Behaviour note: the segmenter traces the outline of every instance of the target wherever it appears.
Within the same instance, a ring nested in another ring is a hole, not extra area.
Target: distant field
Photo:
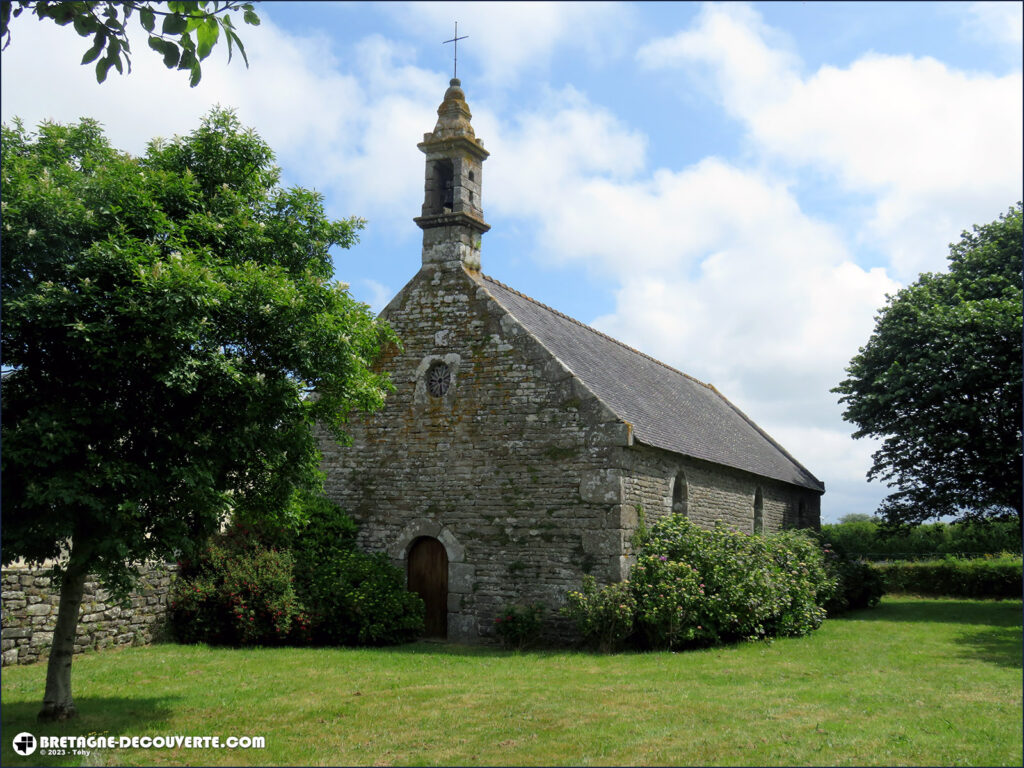
[[[4,669],[2,681],[2,765],[1022,765],[1022,602],[886,597],[879,608],[828,621],[810,637],[692,652],[601,655],[561,651],[510,653],[497,650],[424,643],[385,649],[278,649],[232,650],[162,645],[91,654],[74,659],[73,679],[81,717],[71,725],[40,727],[35,722],[43,688],[45,664]],[[265,750],[116,749],[79,756],[18,758],[10,742],[22,730],[38,735],[171,736],[263,736]]]

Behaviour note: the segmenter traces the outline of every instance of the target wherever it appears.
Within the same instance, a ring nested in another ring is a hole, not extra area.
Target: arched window
[[[754,504],[753,531],[755,534],[762,533],[764,528],[763,515],[763,496],[760,486],[755,491]]]
[[[675,477],[673,482],[672,503],[672,513],[684,516],[688,516],[688,491],[686,479],[684,472],[680,471]]]

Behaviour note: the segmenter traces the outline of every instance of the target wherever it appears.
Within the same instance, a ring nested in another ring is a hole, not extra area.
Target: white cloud
[[[1024,40],[1024,5],[1020,2],[1001,2],[973,2],[968,5],[964,22],[966,30],[980,41],[989,44],[994,41],[1005,45],[1012,49],[1015,58],[1019,61],[1021,45]]]
[[[649,67],[709,67],[713,86],[726,110],[744,123],[759,150],[792,166],[828,172],[843,189],[874,197],[873,212],[862,232],[864,241],[882,249],[895,276],[907,282],[920,271],[943,268],[948,245],[970,224],[991,221],[1020,197],[1022,148],[1024,139],[1021,73],[998,76],[957,71],[934,59],[866,54],[844,69],[826,65],[808,77],[800,76],[799,61],[790,52],[769,46],[770,31],[749,6],[705,6],[692,28],[642,47],[637,58]]]
[[[660,212],[679,211],[675,220],[667,219],[660,237],[672,241],[671,251],[651,254],[648,233],[638,229],[636,248],[604,254],[606,261],[616,260],[618,285],[615,312],[594,322],[605,331],[697,377],[707,379],[757,419],[804,426],[836,422],[835,396],[827,391],[839,381],[850,356],[871,332],[874,312],[898,286],[881,269],[865,270],[854,263],[832,228],[806,215],[788,192],[778,184],[718,161],[706,161],[680,174],[663,173],[662,196],[650,198],[649,207]],[[615,218],[615,208],[592,209],[590,227]]]
[[[383,4],[397,21],[420,35],[436,35],[438,56],[430,62],[449,72],[452,61],[452,44],[441,47],[441,41],[451,39],[454,29],[452,20],[459,20],[459,34],[470,38],[460,44],[459,56],[464,65],[460,71],[479,73],[479,78],[492,86],[509,85],[525,74],[544,70],[556,51],[581,50],[596,62],[604,63],[622,48],[622,30],[631,23],[631,12],[626,4],[611,2],[512,2],[432,3],[415,2]]]
[[[641,47],[637,53],[637,59],[644,66],[654,69],[702,63],[716,70],[716,85],[725,89],[720,97],[728,104],[770,104],[782,97],[795,85],[799,59],[786,49],[778,33],[763,22],[759,14],[744,4],[730,3],[722,6],[704,6],[697,16],[694,27],[683,30],[669,37],[654,40]],[[777,42],[776,47],[769,46],[768,39]]]

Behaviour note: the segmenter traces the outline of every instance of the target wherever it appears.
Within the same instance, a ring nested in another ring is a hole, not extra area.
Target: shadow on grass
[[[27,732],[37,736],[103,736],[107,737],[157,735],[160,727],[171,719],[178,697],[166,697],[144,698],[75,696],[75,702],[79,716],[73,720],[61,723],[41,724],[36,720],[42,701],[22,702],[3,701],[2,722],[3,742],[0,746],[0,765],[32,766],[43,765],[61,766],[81,764],[83,757],[74,755],[72,749],[66,750],[67,756],[42,756],[37,753],[26,758],[19,757],[13,750],[12,741],[16,734]]]
[[[433,655],[479,657],[504,657],[526,652],[537,656],[554,655],[566,652],[566,649],[536,648],[520,651],[504,649],[496,645],[468,645],[443,641],[428,641],[415,642],[403,645],[389,646],[385,648],[389,653],[403,653],[413,655]]]
[[[1019,625],[1015,627],[995,627],[983,630],[967,632],[956,639],[966,646],[961,655],[972,660],[978,660],[1004,667],[1022,669],[1022,643],[1024,639],[1023,628]]]
[[[840,618],[857,621],[885,621],[949,623],[995,627],[1021,627],[1021,602],[1012,600],[998,601],[982,601],[932,598],[904,599],[898,602],[887,601],[884,596],[882,602],[875,608],[853,611],[845,614]]]

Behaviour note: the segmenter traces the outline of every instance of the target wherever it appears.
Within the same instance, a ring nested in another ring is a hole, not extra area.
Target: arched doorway
[[[425,536],[415,539],[408,552],[408,590],[419,594],[425,603],[425,636],[445,638],[447,633],[448,569],[448,557],[444,545],[435,538]]]

